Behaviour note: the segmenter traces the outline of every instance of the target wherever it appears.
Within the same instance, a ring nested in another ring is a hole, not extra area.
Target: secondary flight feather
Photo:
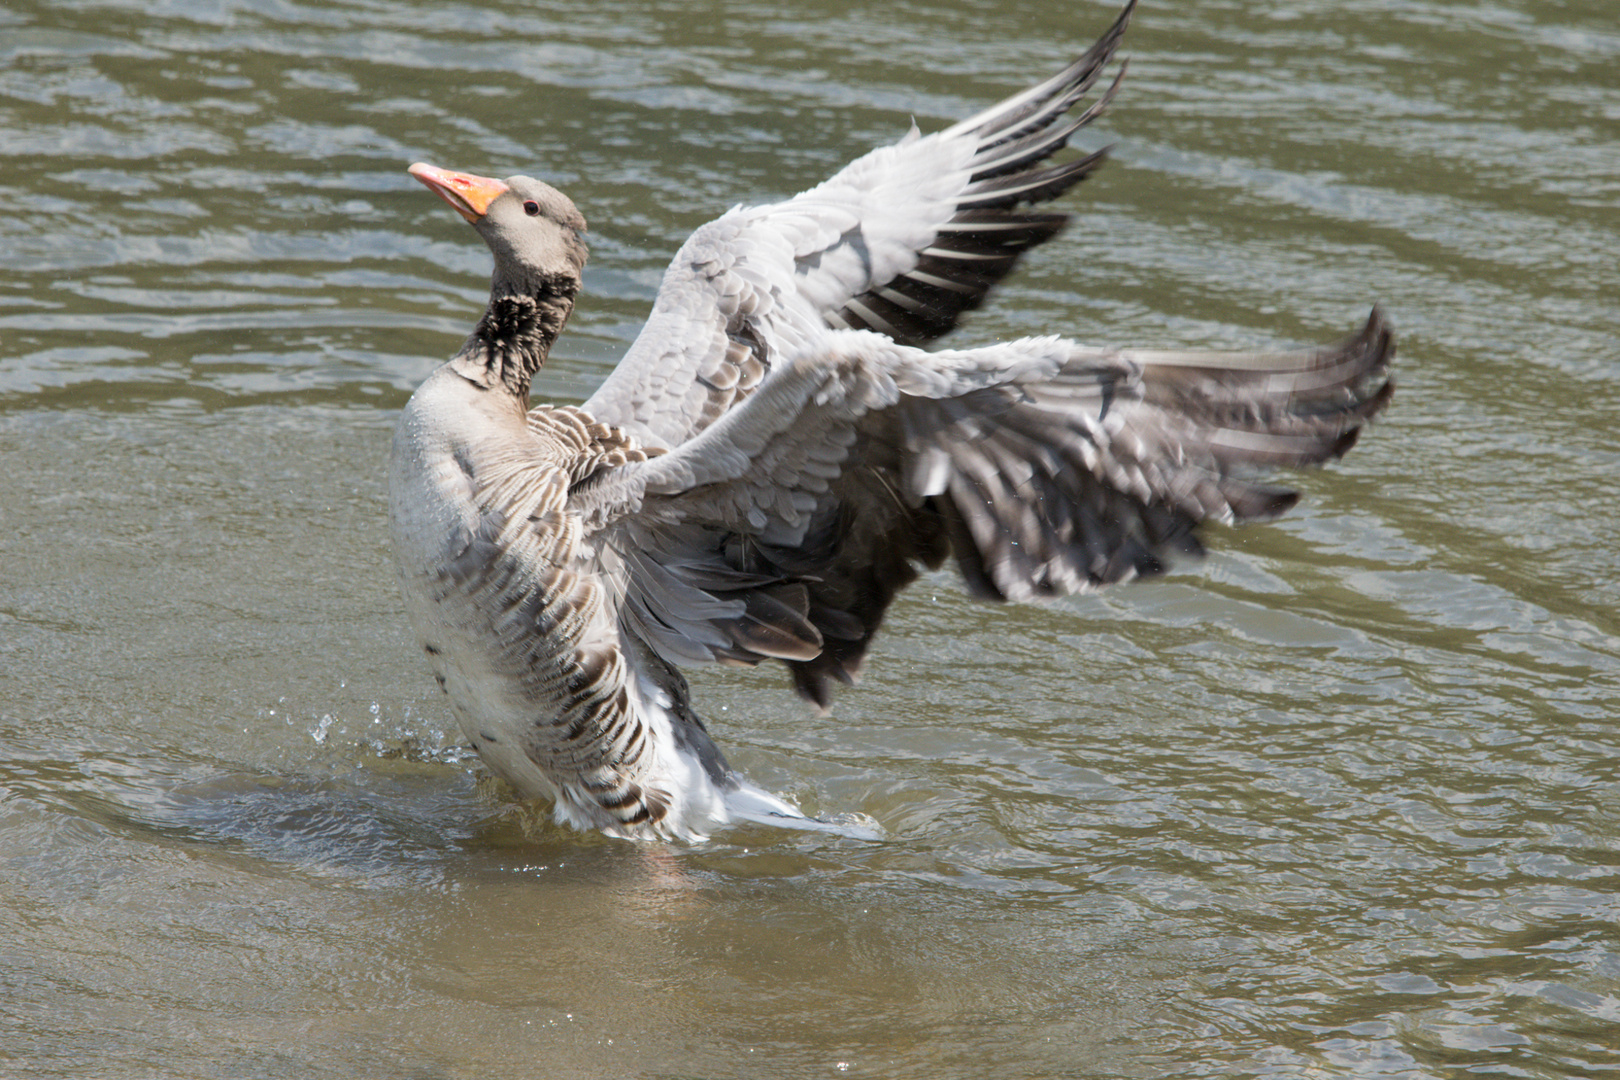
[[[697,839],[736,819],[822,828],[732,771],[692,706],[681,665],[785,663],[797,692],[821,707],[860,671],[890,602],[924,568],[954,563],[974,596],[1015,601],[1079,592],[1159,572],[1172,553],[1198,551],[1198,523],[1266,518],[1288,509],[1297,495],[1257,479],[1259,469],[1317,464],[1342,455],[1389,398],[1393,337],[1376,308],[1360,332],[1332,347],[1253,355],[1090,347],[1061,336],[925,351],[1012,270],[1022,253],[1058,234],[1067,216],[1046,207],[1104,161],[1105,152],[1061,154],[1118,92],[1125,65],[1112,62],[1133,10],[1129,4],[1101,40],[1052,77],[954,126],[869,152],[820,185],[780,204],[735,209],[697,230],[672,259],[645,327],[603,386],[581,406],[529,406],[530,385],[572,309],[586,256],[584,219],[564,194],[528,176],[498,180],[416,164],[410,170],[476,228],[494,254],[490,305],[461,350],[417,389],[398,424],[390,468],[391,530],[409,614],[463,730],[487,764],[525,796],[552,800],[557,821],[624,837]]]

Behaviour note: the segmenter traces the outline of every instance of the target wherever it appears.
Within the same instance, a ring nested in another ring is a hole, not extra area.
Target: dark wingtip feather
[[[1381,304],[1374,304],[1360,333],[1357,337],[1370,357],[1368,372],[1383,372],[1394,359],[1396,352],[1395,335]]]
[[[1359,440],[1361,429],[1357,427],[1345,431],[1334,443],[1329,452],[1329,456],[1334,459],[1342,458]]]
[[[1395,336],[1381,306],[1375,304],[1360,333],[1356,335],[1347,351],[1359,351],[1362,359],[1361,368],[1362,379],[1383,378],[1375,391],[1363,398],[1355,409],[1355,415],[1362,421],[1371,420],[1388,406],[1394,395],[1395,379],[1387,372],[1396,352]],[[1356,443],[1352,437],[1335,445],[1332,456],[1339,458]],[[1354,436],[1359,430],[1359,425],[1348,434]]]
[[[1089,90],[1102,70],[1112,61],[1134,11],[1135,0],[1129,0],[1110,28],[1079,56],[1054,76],[956,125],[952,131],[973,130],[991,144],[1015,138],[1033,129],[1043,127],[1069,108]],[[1118,78],[1099,104],[1105,107],[1118,83]]]
[[[823,669],[811,669],[803,664],[790,666],[791,678],[795,692],[803,699],[811,703],[821,712],[826,712],[831,706],[831,688],[828,676]]]
[[[1058,165],[1040,166],[1068,144],[1070,137],[1102,113],[1118,93],[1128,65],[1122,60],[1114,79],[1087,108],[1065,120],[1110,64],[1134,12],[1135,0],[1129,0],[1104,35],[1057,74],[950,128],[945,137],[977,139],[972,179],[958,198],[954,217],[938,231],[933,243],[919,252],[918,265],[889,281],[879,282],[826,316],[830,326],[872,329],[904,344],[922,345],[950,331],[963,313],[977,306],[989,291],[1010,272],[1024,252],[1054,235],[1063,217],[1026,208],[1056,198],[1090,175],[1110,154],[1107,147]]]
[[[1289,489],[1270,489],[1265,492],[1265,505],[1253,516],[1260,517],[1275,517],[1287,512],[1296,506],[1301,497],[1300,492]]]

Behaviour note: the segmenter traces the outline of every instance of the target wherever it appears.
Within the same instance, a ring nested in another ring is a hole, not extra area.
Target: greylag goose
[[[1293,505],[1296,493],[1256,481],[1256,468],[1314,464],[1342,455],[1390,397],[1391,335],[1376,307],[1361,332],[1333,347],[1273,354],[1225,354],[1090,347],[1057,335],[925,352],[1031,248],[1059,232],[1066,215],[1035,208],[1077,184],[1104,158],[1102,151],[1053,164],[1054,155],[1111,101],[1124,70],[1076,114],[1112,58],[1131,13],[1129,5],[1100,41],[1057,75],[945,130],[873,150],[816,188],[777,204],[734,209],[695,231],[670,264],[645,327],[601,388],[581,406],[529,405],[530,385],[572,310],[586,259],[585,219],[564,194],[526,175],[497,180],[416,164],[409,170],[476,228],[494,256],[490,304],[463,347],[416,390],[399,421],[390,464],[391,535],[409,614],[459,724],[487,765],[525,797],[551,799],[557,822],[623,837],[696,840],[737,819],[813,828],[817,823],[734,773],[692,707],[680,664],[784,662],[800,695],[825,708],[834,684],[853,681],[893,597],[921,572],[953,560],[974,597],[1019,601],[1084,591],[1159,572],[1172,552],[1198,552],[1197,523],[1268,518]]]

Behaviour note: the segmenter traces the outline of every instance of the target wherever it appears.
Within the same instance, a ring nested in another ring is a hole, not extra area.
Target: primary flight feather
[[[494,254],[490,305],[461,350],[416,390],[397,427],[390,468],[390,525],[408,612],[460,725],[486,763],[525,796],[552,800],[557,821],[624,837],[697,839],[735,819],[808,827],[818,825],[734,773],[692,708],[681,664],[784,662],[800,695],[822,706],[858,673],[889,603],[922,569],[954,561],[974,596],[1015,601],[1082,591],[1161,571],[1170,552],[1198,550],[1197,523],[1273,517],[1297,496],[1256,480],[1257,469],[1315,464],[1342,455],[1389,398],[1393,339],[1377,309],[1358,335],[1331,347],[1265,355],[1092,348],[1055,335],[971,348],[924,351],[1011,270],[1023,252],[1058,233],[1066,215],[1040,208],[1092,172],[1104,153],[1053,159],[1113,98],[1125,66],[1096,93],[1131,16],[1130,4],[1100,41],[1055,76],[953,127],[870,152],[812,190],[775,205],[735,209],[697,230],[671,261],[646,326],[602,387],[583,406],[529,406],[530,385],[572,310],[586,256],[584,218],[562,193],[528,176],[496,180],[419,164],[409,170],[473,225]]]

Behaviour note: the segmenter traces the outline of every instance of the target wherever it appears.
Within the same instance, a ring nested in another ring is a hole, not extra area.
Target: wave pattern
[[[423,0],[18,0],[0,20],[0,838],[0,1066],[32,1075],[479,1075],[791,1075],[825,1069],[893,1076],[1159,1076],[1586,1077],[1620,1069],[1620,735],[1620,543],[1620,363],[1616,33],[1608,0],[1237,3],[1207,0],[1142,8],[1127,40],[1132,72],[1099,133],[1114,155],[1067,203],[1076,221],[955,334],[961,342],[1060,330],[1085,340],[1223,348],[1329,340],[1382,300],[1401,334],[1396,404],[1339,469],[1306,477],[1300,512],[1276,524],[1216,535],[1211,558],[1157,583],[1045,608],[979,608],[939,576],[898,605],[864,682],[830,717],[805,716],[767,677],[701,672],[699,694],[743,771],[819,813],[870,813],[891,835],[882,845],[739,831],[700,849],[651,850],[558,833],[481,778],[407,640],[386,557],[382,471],[391,421],[413,386],[461,341],[483,303],[486,255],[469,231],[402,171],[419,158],[493,175],[530,171],[571,193],[592,222],[585,298],[542,381],[555,400],[583,399],[634,336],[669,255],[690,229],[728,205],[800,191],[873,143],[965,116],[1089,43],[1111,12],[1056,3],[428,3]]]

